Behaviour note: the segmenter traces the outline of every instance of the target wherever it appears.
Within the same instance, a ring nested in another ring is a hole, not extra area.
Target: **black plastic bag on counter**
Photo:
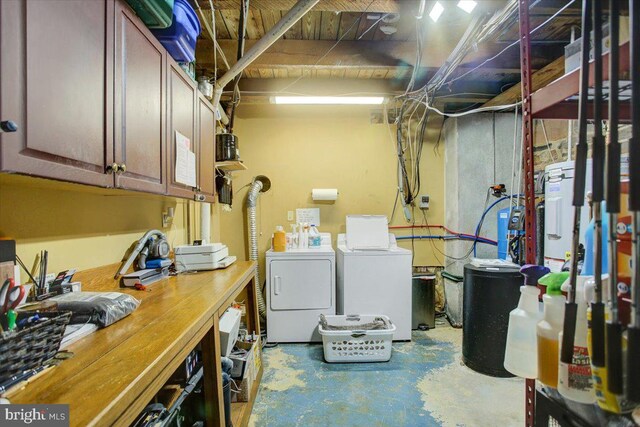
[[[52,298],[58,305],[58,311],[72,311],[71,324],[86,323],[92,323],[96,324],[100,327],[106,327],[116,322],[130,314],[140,305],[140,301],[129,295],[117,292],[71,292]]]

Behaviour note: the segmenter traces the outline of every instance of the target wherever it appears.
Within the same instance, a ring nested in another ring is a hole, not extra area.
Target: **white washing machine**
[[[389,233],[389,247],[385,250],[363,250],[351,249],[347,247],[345,235],[341,233],[338,237],[337,256],[337,297],[336,308],[338,314],[380,314],[388,316],[395,325],[397,329],[394,335],[394,340],[411,340],[412,284],[412,251],[397,246],[394,235]]]
[[[267,342],[313,342],[322,341],[317,329],[319,314],[335,314],[336,293],[335,288],[335,253],[331,245],[331,234],[321,232],[322,244],[319,248],[295,249],[283,252],[266,251],[266,294],[267,316]]]

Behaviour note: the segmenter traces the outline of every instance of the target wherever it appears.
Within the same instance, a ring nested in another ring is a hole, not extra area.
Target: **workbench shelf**
[[[263,372],[263,367],[261,366],[255,381],[254,381],[248,402],[235,402],[231,403],[231,418],[234,426],[244,426],[248,425],[254,402],[257,395]]]
[[[579,91],[580,77],[580,67],[566,74],[542,88],[531,94],[531,106],[533,119],[551,119],[578,120],[578,104],[577,95]],[[620,78],[624,79],[628,74],[630,69],[629,52],[629,41],[620,44]],[[620,101],[620,122],[630,122],[630,101],[621,94]],[[609,52],[603,54],[603,78],[606,82],[609,78]],[[593,86],[594,72],[594,59],[590,63],[589,82],[591,87]],[[593,118],[593,104],[591,101],[588,106],[588,118]],[[608,119],[608,109],[603,107],[604,119]],[[624,89],[625,85],[621,82],[620,87]]]
[[[11,396],[11,404],[69,404],[71,426],[100,425],[128,425],[135,421],[147,405],[158,397],[165,403],[171,405],[182,390],[181,386],[171,387],[173,374],[181,367],[189,354],[197,347],[202,351],[203,380],[202,385],[206,422],[208,426],[221,427],[225,425],[224,403],[222,379],[219,318],[234,301],[246,300],[246,326],[260,334],[255,278],[256,264],[250,261],[238,261],[225,269],[186,275],[171,276],[153,284],[146,293],[130,288],[121,288],[113,276],[118,264],[78,272],[75,277],[82,283],[83,291],[127,293],[142,301],[133,313],[114,324],[99,330],[71,344],[68,350],[74,353],[74,357],[66,360],[46,375],[38,378]],[[260,369],[254,383],[249,402],[232,406],[235,427],[243,427],[247,425],[262,374]],[[100,399],[85,399],[99,394]]]
[[[241,171],[249,169],[244,164],[244,163],[240,161],[225,161],[221,162],[216,162],[215,167],[220,170],[229,171]]]

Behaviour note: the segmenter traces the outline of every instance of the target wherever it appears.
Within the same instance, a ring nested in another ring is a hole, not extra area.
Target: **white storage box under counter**
[[[337,315],[333,316],[320,316],[318,329],[323,341],[323,347],[325,360],[330,363],[377,362],[385,362],[390,360],[392,352],[392,345],[393,337],[396,327],[387,316],[379,315]]]

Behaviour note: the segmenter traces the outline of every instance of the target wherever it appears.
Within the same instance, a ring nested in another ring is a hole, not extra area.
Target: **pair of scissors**
[[[22,300],[24,298],[25,290],[23,286],[21,285],[16,286],[13,278],[10,278],[5,280],[5,281],[0,289],[0,304],[2,304],[2,315],[7,317],[7,323],[10,330],[14,328],[15,326],[16,315],[14,310]]]

